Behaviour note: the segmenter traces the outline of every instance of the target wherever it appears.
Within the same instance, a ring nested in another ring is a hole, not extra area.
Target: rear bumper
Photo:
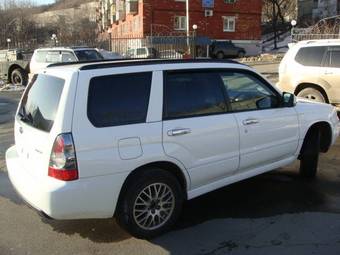
[[[68,182],[60,181],[47,176],[47,169],[46,176],[38,178],[30,175],[21,164],[20,159],[17,153],[15,145],[7,150],[6,155],[6,162],[8,171],[8,175],[13,186],[20,196],[32,207],[42,214],[55,219],[74,219],[97,218],[109,218],[113,216],[120,189],[125,178],[126,174],[93,177],[80,179],[76,181]]]

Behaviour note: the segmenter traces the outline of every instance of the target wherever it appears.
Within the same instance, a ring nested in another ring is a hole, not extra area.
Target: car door
[[[326,54],[324,62],[324,72],[319,76],[329,84],[331,89],[339,88],[337,89],[340,90],[339,82],[340,80],[340,47],[329,47],[329,49]]]
[[[165,152],[168,156],[176,159],[183,163],[190,175],[192,189],[208,184],[233,174],[238,169],[239,163],[239,132],[236,120],[233,114],[228,111],[223,90],[223,85],[216,72],[192,71],[169,71],[165,73],[163,120],[163,147]]]
[[[252,72],[236,71],[226,71],[220,74],[229,98],[230,104],[238,123],[240,131],[240,162],[239,173],[265,166],[292,157],[296,152],[298,146],[299,136],[298,119],[297,114],[294,108],[280,107],[281,103],[281,94],[277,92],[274,88],[258,75]]]

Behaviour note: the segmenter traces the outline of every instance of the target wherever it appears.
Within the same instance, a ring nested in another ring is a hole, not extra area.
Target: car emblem
[[[21,127],[20,126],[19,131],[22,135],[23,131],[23,128]]]

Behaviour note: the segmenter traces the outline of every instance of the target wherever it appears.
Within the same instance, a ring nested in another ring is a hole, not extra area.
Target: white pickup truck
[[[25,200],[44,215],[56,219],[108,218],[115,216],[121,225],[137,237],[148,238],[161,234],[173,225],[180,213],[183,202],[224,186],[288,165],[298,159],[301,161],[300,174],[306,177],[314,177],[317,172],[319,152],[327,152],[339,136],[339,120],[335,108],[330,105],[299,100],[292,94],[279,91],[251,68],[234,62],[203,60],[121,60],[119,61],[83,63],[79,64],[57,64],[39,72],[27,87],[20,102],[15,119],[15,145],[7,150],[6,159],[9,177],[14,187]]]

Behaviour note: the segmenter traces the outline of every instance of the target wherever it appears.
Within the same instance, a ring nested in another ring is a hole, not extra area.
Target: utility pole
[[[190,28],[189,23],[190,25],[189,18],[189,0],[186,0],[186,31],[187,41],[188,53],[190,56]]]

